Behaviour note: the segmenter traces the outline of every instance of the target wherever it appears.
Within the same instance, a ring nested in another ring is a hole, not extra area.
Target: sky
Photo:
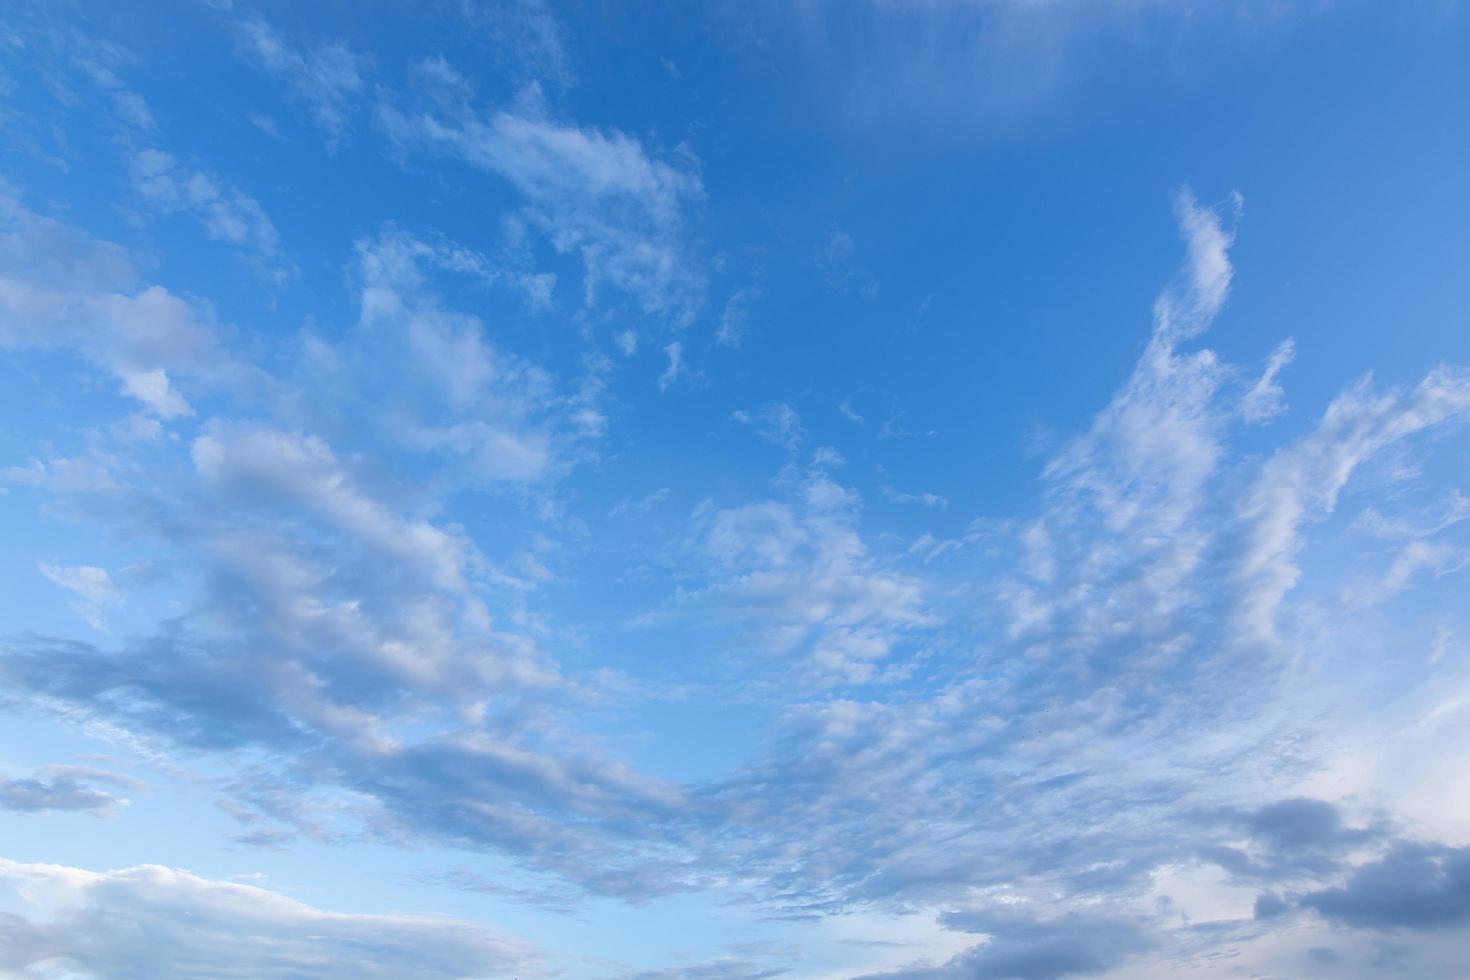
[[[1455,0],[843,0],[319,2],[10,0],[0,16],[0,970],[5,978],[568,978],[572,980],[1051,980],[1055,978],[1460,978],[1470,955],[1470,191],[1470,8]]]

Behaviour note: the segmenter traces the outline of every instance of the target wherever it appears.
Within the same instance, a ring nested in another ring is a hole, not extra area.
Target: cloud
[[[1237,614],[1256,637],[1271,637],[1276,632],[1275,614],[1282,600],[1300,577],[1297,559],[1302,546],[1302,525],[1323,519],[1335,509],[1340,492],[1358,467],[1385,448],[1426,430],[1470,418],[1470,370],[1440,366],[1412,388],[1377,393],[1367,378],[1333,401],[1315,429],[1295,443],[1274,453],[1240,501],[1237,514],[1244,527],[1244,548],[1237,574],[1244,592]]]
[[[871,555],[855,527],[857,496],[830,479],[823,469],[814,466],[795,488],[796,502],[770,501],[726,509],[704,508],[695,515],[700,551],[709,563],[704,598],[747,631],[748,641],[766,655],[789,661],[799,671],[851,682],[869,681],[896,646],[930,623],[919,581],[887,569]]]
[[[1225,814],[1225,825],[1237,828],[1245,833],[1248,843],[1245,847],[1214,844],[1201,849],[1201,857],[1217,864],[1234,876],[1247,881],[1278,881],[1331,875],[1339,870],[1352,850],[1381,840],[1386,832],[1380,827],[1349,827],[1343,820],[1338,806],[1322,800],[1309,798],[1291,798],[1272,802],[1250,812]]]
[[[700,963],[649,971],[625,974],[618,980],[767,980],[790,973],[790,967],[774,967],[744,959],[728,957]]]
[[[877,295],[879,284],[872,274],[855,263],[856,246],[851,236],[841,229],[834,229],[816,252],[816,263],[828,289],[838,293],[857,293],[870,300]]]
[[[909,493],[899,492],[889,488],[884,488],[884,496],[895,503],[904,504],[917,503],[927,507],[945,509],[950,505],[947,497],[931,492]]]
[[[1396,845],[1380,859],[1357,868],[1343,886],[1307,893],[1300,902],[1332,922],[1351,927],[1384,931],[1450,929],[1470,921],[1470,849],[1404,842]]]
[[[1418,513],[1406,515],[1399,518],[1389,518],[1373,508],[1366,509],[1356,522],[1356,526],[1377,537],[1392,540],[1424,538],[1436,535],[1470,517],[1470,499],[1457,490],[1452,490],[1445,494],[1438,505]]]
[[[736,290],[727,300],[721,314],[715,337],[717,343],[730,348],[738,349],[749,331],[749,307],[752,301],[759,296],[759,290],[752,287]]]
[[[940,967],[900,971],[873,976],[867,980],[969,980],[1053,980],[1065,977],[1098,975],[1112,970],[1132,955],[1150,948],[1151,942],[1137,925],[1120,919],[1096,915],[1073,913],[1050,919],[1032,918],[1012,910],[947,913],[941,920],[948,928],[991,935],[990,941],[960,954]]]
[[[221,345],[216,332],[192,305],[157,285],[134,291],[136,274],[121,248],[89,237],[54,220],[35,215],[11,199],[0,199],[0,334],[0,346],[25,349],[68,347],[118,377],[124,393],[164,419],[192,414],[193,409],[174,383],[181,377],[213,387],[238,377],[238,370]]]
[[[685,365],[682,342],[672,341],[664,347],[664,352],[667,358],[667,366],[658,379],[659,390],[665,390],[682,376],[688,373]]]
[[[1245,421],[1252,424],[1263,424],[1271,421],[1286,411],[1284,392],[1276,380],[1280,373],[1295,357],[1295,343],[1289,339],[1280,344],[1272,354],[1261,376],[1241,400],[1240,411]]]
[[[680,147],[667,159],[656,159],[636,138],[616,130],[604,131],[555,121],[534,105],[485,113],[474,108],[468,96],[456,90],[455,101],[438,107],[406,108],[385,101],[378,106],[378,118],[385,135],[402,150],[446,155],[503,178],[525,197],[524,219],[543,232],[556,251],[580,257],[584,270],[584,292],[590,306],[606,284],[634,297],[644,313],[665,315],[680,323],[689,323],[704,301],[704,276],[691,262],[686,227],[692,212],[703,203],[704,193],[696,163],[687,148]]]
[[[107,571],[95,566],[59,566],[42,563],[39,567],[43,575],[56,584],[73,592],[94,605],[101,606],[110,604],[117,599],[117,591]]]
[[[88,767],[76,766],[47,766],[29,778],[0,779],[0,809],[23,813],[34,813],[46,811],[79,811],[105,814],[128,802],[124,799],[90,784],[100,783],[113,786],[134,787],[141,785],[129,777]]]
[[[462,0],[456,6],[457,11],[497,57],[519,77],[542,79],[564,85],[574,84],[575,78],[562,27],[554,13],[542,0]]]
[[[1041,118],[1081,92],[1120,58],[1173,80],[1180,67],[1156,52],[1185,58],[1191,67],[1211,63],[1221,39],[1252,41],[1284,31],[1324,9],[1322,4],[1284,4],[1271,0],[1238,0],[1202,5],[1155,0],[1105,0],[1084,4],[1015,0],[946,0],[915,5],[876,0],[853,4],[824,0],[804,5],[798,13],[781,4],[754,4],[747,15],[763,49],[793,46],[789,54],[807,97],[818,101],[824,116],[838,124],[872,130],[885,136],[918,131],[933,139],[956,140],[992,137]]]
[[[771,403],[754,415],[739,409],[732,414],[735,421],[751,426],[764,439],[791,452],[796,452],[805,436],[798,413],[787,403]]]
[[[257,759],[224,794],[256,842],[279,841],[297,833],[329,841],[356,826],[396,840],[435,840],[474,850],[498,850],[592,890],[635,897],[682,887],[691,873],[676,844],[663,843],[659,831],[683,805],[680,788],[638,774],[621,761],[564,734],[552,706],[577,694],[527,636],[495,628],[484,597],[490,564],[456,533],[392,506],[321,438],[255,424],[212,422],[188,449],[199,479],[168,489],[123,482],[106,488],[102,510],[132,535],[166,544],[197,577],[201,592],[181,614],[114,650],[32,635],[0,643],[0,681],[12,695],[168,745]],[[355,801],[350,808],[315,806],[314,798],[344,791]]]
[[[290,978],[377,977],[472,978],[510,975],[541,976],[538,956],[529,945],[486,928],[453,919],[422,916],[330,913],[257,886],[205,879],[177,869],[150,865],[99,873],[54,865],[21,863],[0,859],[0,880],[23,899],[25,912],[0,915],[0,966],[26,977],[50,976],[58,969],[90,976],[166,976]]]
[[[76,609],[93,628],[101,632],[107,632],[103,609],[118,603],[120,596],[119,591],[106,570],[95,566],[75,566],[65,567],[41,563],[38,567],[42,574],[55,584],[76,594],[82,601],[76,604]]]
[[[773,916],[815,918],[853,910],[950,912],[944,924],[991,937],[917,977],[1075,976],[1186,959],[1208,930],[1177,925],[1205,901],[1171,884],[1193,874],[1237,904],[1207,927],[1252,943],[1289,923],[1374,921],[1355,882],[1381,862],[1414,870],[1426,894],[1400,889],[1407,909],[1454,902],[1460,855],[1439,845],[1398,858],[1400,839],[1291,783],[1319,762],[1324,680],[1293,656],[1354,642],[1368,611],[1354,607],[1313,618],[1329,588],[1303,598],[1292,585],[1310,573],[1317,533],[1354,558],[1368,524],[1400,548],[1374,601],[1396,603],[1449,554],[1437,539],[1459,504],[1425,512],[1385,493],[1373,520],[1344,531],[1322,520],[1367,459],[1464,418],[1466,383],[1450,368],[1407,390],[1353,389],[1274,455],[1238,452],[1240,372],[1195,344],[1229,297],[1232,200],[1210,208],[1184,193],[1176,204],[1187,260],[1159,297],[1143,356],[1111,400],[1042,470],[1035,504],[970,525],[948,562],[921,578],[864,523],[859,493],[836,479],[836,451],[820,448],[807,468],[790,463],[757,499],[702,505],[679,543],[673,611],[700,621],[702,649],[732,651],[739,693],[776,717],[755,757],[724,777],[685,784],[648,775],[583,732],[583,716],[618,681],[564,670],[552,656],[577,642],[526,608],[527,548],[456,525],[447,501],[463,488],[555,482],[597,426],[600,367],[573,385],[505,349],[480,318],[450,307],[437,287],[447,275],[531,295],[515,269],[450,241],[389,228],[360,241],[352,269],[357,321],[301,339],[294,391],[143,447],[103,433],[82,453],[5,471],[121,536],[167,551],[185,588],[158,627],[106,645],[22,635],[0,645],[0,685],[38,707],[232,764],[222,803],[243,825],[242,840],[272,846],[296,837],[437,843],[502,856],[541,880],[633,901],[718,885]],[[73,311],[132,293],[134,274],[119,251],[20,213],[4,300],[19,310],[32,288],[64,298],[47,334],[27,315],[0,320],[0,337],[18,347],[61,341],[132,384],[157,415],[212,409],[199,395],[234,368],[214,333],[106,331]],[[747,419],[780,445],[800,444],[795,411],[778,404]],[[101,596],[112,577],[56,564],[53,581]],[[1355,714],[1409,712],[1410,692],[1353,701]],[[758,975],[776,968],[742,955],[687,968]],[[7,919],[17,951],[39,949],[55,937]],[[500,498],[477,493],[475,521],[500,528]],[[530,500],[539,521],[555,523],[559,501]],[[671,381],[684,371],[682,342],[668,342]],[[657,492],[618,513],[643,514],[665,499]],[[66,789],[60,777],[38,774],[39,795]],[[260,925],[292,942],[293,925]]]
[[[331,42],[312,49],[297,48],[279,36],[267,22],[257,16],[236,23],[237,37],[242,55],[282,81],[294,97],[306,105],[333,145],[347,133],[353,100],[365,85],[362,75],[367,61],[340,42]]]
[[[144,149],[132,155],[130,173],[134,189],[147,208],[159,213],[168,214],[187,212],[198,218],[210,238],[241,247],[277,282],[283,281],[289,271],[282,258],[276,228],[259,203],[253,198],[235,189],[222,186],[218,180],[202,172],[182,167],[170,154],[154,149]]]
[[[456,463],[472,481],[536,481],[559,470],[559,456],[583,437],[600,435],[602,418],[594,385],[574,395],[559,393],[550,373],[492,343],[480,318],[448,308],[433,287],[431,274],[448,274],[527,291],[535,304],[541,277],[503,269],[479,253],[448,241],[427,241],[392,227],[358,243],[355,275],[360,289],[357,330],[335,349],[314,342],[310,386],[332,397],[320,410],[338,416],[354,405],[357,418],[376,422],[387,440],[409,451]],[[358,397],[365,379],[374,379],[372,399]]]
[[[461,589],[470,545],[423,520],[402,520],[352,486],[352,479],[323,441],[312,437],[245,426],[214,425],[209,433],[195,440],[190,453],[201,476],[224,498],[272,504],[276,502],[303,507],[356,541],[361,542],[390,560],[404,562],[428,575],[436,585],[448,589]]]
[[[1350,824],[1333,804],[1296,793],[1241,806],[1262,787],[1305,778],[1332,732],[1321,716],[1323,675],[1299,668],[1292,650],[1350,643],[1357,609],[1331,627],[1312,615],[1312,600],[1276,599],[1292,612],[1279,635],[1264,637],[1239,616],[1259,587],[1241,572],[1256,552],[1258,487],[1280,483],[1276,459],[1348,440],[1357,454],[1386,447],[1460,418],[1456,371],[1437,369],[1420,388],[1381,395],[1356,390],[1334,404],[1322,423],[1267,458],[1236,452],[1235,370],[1208,350],[1190,348],[1226,302],[1232,278],[1225,221],[1235,207],[1205,208],[1186,193],[1177,204],[1188,259],[1155,304],[1154,330],[1132,374],[1087,428],[1045,466],[1037,505],[991,525],[965,555],[972,578],[953,609],[926,587],[923,606],[897,606],[944,618],[919,658],[902,646],[888,656],[916,682],[899,695],[787,704],[768,749],[729,780],[700,789],[703,800],[743,828],[730,855],[747,878],[764,880],[781,915],[825,916],[857,907],[899,909],[970,902],[978,888],[1021,897],[1073,898],[1079,914],[1100,904],[1124,921],[1153,921],[1138,896],[1191,868],[1234,882],[1208,887],[1246,891],[1246,881],[1326,885],[1387,833],[1378,823]],[[809,516],[799,504],[778,501],[700,512],[698,526],[712,571],[702,596],[717,597],[757,643],[790,653],[810,649],[828,621],[795,612],[807,607],[840,616],[841,602],[817,603],[805,584],[835,563],[807,558],[851,530],[852,507],[829,477],[809,477],[829,503]],[[1158,957],[1186,956],[1190,934],[1140,927]],[[1048,963],[1044,951],[1012,945],[1007,970]],[[956,959],[950,976],[988,975],[980,950]],[[1364,437],[1352,436],[1358,404],[1377,406]],[[1335,470],[1301,463],[1301,472],[1320,480]],[[1251,922],[1254,887],[1235,914]],[[1087,966],[1086,951],[1055,962]],[[913,636],[915,628],[898,623],[895,636]]]
[[[167,549],[187,590],[166,621],[111,648],[27,634],[0,643],[0,684],[41,707],[168,747],[235,753],[254,762],[224,794],[254,841],[281,841],[297,834],[328,841],[366,828],[394,840],[433,839],[476,850],[497,849],[596,891],[637,896],[687,886],[687,859],[654,829],[682,806],[680,791],[568,735],[558,719],[569,701],[585,697],[514,623],[523,618],[520,581],[471,545],[457,526],[434,521],[440,485],[421,486],[383,463],[439,454],[468,461],[463,482],[536,479],[551,470],[551,449],[586,437],[598,408],[595,370],[571,393],[558,392],[549,374],[489,343],[479,319],[447,309],[431,287],[430,274],[452,273],[500,283],[501,271],[479,254],[445,241],[426,242],[391,230],[359,246],[360,319],[336,346],[306,337],[297,390],[267,377],[258,421],[207,420],[193,440],[158,441],[146,450],[183,466],[164,482],[123,455],[140,451],[134,442],[102,443],[73,458],[57,457],[15,473],[50,493],[62,511],[92,520],[140,545]],[[159,382],[149,403],[157,414],[178,415],[193,409],[172,386],[176,374],[209,386],[246,373],[184,303],[155,288],[134,299],[123,291],[135,274],[121,251],[14,207],[1,246],[14,255],[0,294],[0,340],[19,347],[69,343],[101,367]],[[299,423],[334,425],[340,411],[377,426],[374,453],[342,453]],[[105,580],[86,566],[52,567],[54,580],[101,596]],[[321,806],[322,798],[346,793],[351,807]],[[274,411],[297,422],[269,421]]]

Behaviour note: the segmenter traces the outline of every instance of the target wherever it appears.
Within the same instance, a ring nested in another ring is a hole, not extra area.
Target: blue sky
[[[535,0],[315,5],[182,1],[132,4],[12,2],[0,18],[0,974],[9,977],[330,977],[882,980],[1096,977],[1458,977],[1470,955],[1470,624],[1467,619],[1470,422],[1470,11],[1454,0],[970,0],[547,6]]]

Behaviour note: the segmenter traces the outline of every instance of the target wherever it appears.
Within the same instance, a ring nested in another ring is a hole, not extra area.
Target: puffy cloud
[[[1330,921],[1352,927],[1388,931],[1403,929],[1415,930],[1452,929],[1470,921],[1470,849],[1402,842],[1378,860],[1359,866],[1342,886],[1311,892],[1301,897],[1301,904],[1317,912]]]
[[[25,912],[0,915],[0,966],[24,977],[53,976],[58,969],[79,977],[164,976],[291,978],[379,977],[472,978],[541,974],[538,955],[526,944],[489,929],[458,920],[423,916],[330,913],[257,886],[201,878],[182,870],[150,865],[99,873],[49,864],[27,864],[0,859],[0,880],[25,901]]]

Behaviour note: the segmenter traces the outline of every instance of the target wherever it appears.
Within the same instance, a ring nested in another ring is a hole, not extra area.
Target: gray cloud
[[[1386,829],[1374,826],[1354,828],[1346,825],[1337,806],[1320,799],[1295,798],[1273,802],[1253,811],[1228,815],[1222,826],[1237,828],[1250,837],[1250,853],[1237,847],[1217,845],[1204,848],[1200,855],[1242,879],[1267,881],[1311,875],[1328,875],[1336,871],[1351,849],[1383,839]]]
[[[93,784],[109,785],[113,788],[137,786],[137,782],[129,777],[88,767],[76,766],[47,766],[29,778],[0,779],[0,809],[23,813],[34,813],[46,811],[74,811],[106,813],[128,801]]]
[[[1149,949],[1152,943],[1140,926],[1122,919],[1074,913],[1051,919],[1030,917],[1011,911],[989,911],[947,913],[941,920],[947,927],[962,931],[990,934],[990,941],[963,952],[941,966],[874,975],[869,980],[1049,980],[1073,976],[1091,976],[1109,972],[1133,955]]]
[[[1379,859],[1356,868],[1343,886],[1305,893],[1300,904],[1314,910],[1328,920],[1351,927],[1386,931],[1452,929],[1470,921],[1470,849],[1401,841]]]

